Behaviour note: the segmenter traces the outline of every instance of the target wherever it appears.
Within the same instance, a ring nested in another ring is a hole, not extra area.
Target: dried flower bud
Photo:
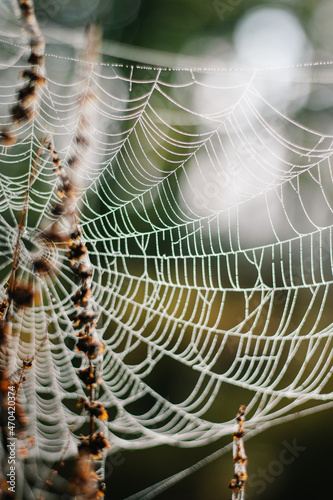
[[[86,325],[90,324],[94,324],[96,319],[97,319],[98,314],[96,311],[90,310],[84,310],[76,313],[72,316],[73,326],[75,329],[79,329]]]
[[[92,267],[91,267],[85,263],[81,263],[76,267],[77,266],[72,266],[73,268],[73,272],[83,280],[88,278],[92,276],[93,272],[93,271]]]
[[[79,305],[86,306],[90,295],[91,295],[91,289],[90,287],[86,287],[86,285],[83,285],[71,298],[71,299],[75,305]]]
[[[91,335],[85,335],[81,337],[79,337],[77,344],[77,349],[82,352],[86,354],[89,359],[93,359],[95,358],[104,352],[104,344],[97,339],[95,338]]]
[[[19,6],[23,15],[26,17],[27,17],[32,14],[33,10],[32,9],[32,4],[26,0],[20,0],[19,2]]]
[[[31,359],[27,359],[23,361],[23,366],[26,370],[27,369],[31,368],[33,364],[33,360]]]
[[[81,380],[86,386],[88,390],[89,390],[91,386],[96,386],[100,381],[99,377],[98,377],[96,368],[92,365],[88,367],[89,368],[79,370],[78,375],[78,376]]]
[[[5,312],[8,306],[8,300],[6,299],[1,303],[0,304],[0,316],[4,316],[3,315]]]
[[[38,65],[42,64],[44,60],[44,56],[42,55],[36,54],[36,53],[32,51],[28,59],[28,63],[32,64],[33,65]]]
[[[79,228],[77,226],[73,232],[72,232],[70,236],[72,240],[76,240],[82,236],[82,234]]]
[[[37,86],[38,85],[40,86],[43,85],[45,82],[45,78],[41,75],[36,72],[37,71],[31,70],[25,70],[22,72],[22,76],[23,78],[27,78],[31,81],[29,82],[35,82]]]
[[[85,398],[81,398],[79,402],[80,405],[84,406],[85,410],[92,416],[101,420],[107,420],[108,418],[108,414],[104,407],[101,403],[93,401],[91,402],[87,401]]]
[[[77,259],[81,257],[82,256],[87,254],[87,249],[86,247],[83,243],[74,241],[70,241],[69,244],[70,249],[68,253],[67,252],[67,257],[70,259]]]
[[[99,432],[88,438],[85,437],[81,438],[81,442],[78,446],[79,453],[87,453],[91,455],[95,458],[101,458],[101,451],[106,448],[110,448],[109,442],[102,432]]]

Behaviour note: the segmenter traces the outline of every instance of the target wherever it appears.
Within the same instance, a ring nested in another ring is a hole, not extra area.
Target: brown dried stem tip
[[[232,489],[232,500],[244,500],[245,496],[245,484],[248,477],[247,472],[247,457],[245,451],[243,440],[244,433],[244,429],[245,413],[246,409],[245,405],[241,405],[237,414],[236,418],[238,425],[238,429],[233,434],[233,451],[234,471],[234,475],[233,479],[229,482],[229,488]]]
[[[34,112],[37,107],[33,106],[34,103],[39,104],[39,96],[37,90],[45,84],[45,77],[43,76],[44,66],[45,42],[38,24],[35,14],[32,0],[17,0],[21,15],[22,23],[24,30],[29,38],[30,55],[28,61],[30,68],[23,71],[21,76],[29,81],[18,91],[17,102],[11,107],[11,124],[0,131],[0,142],[5,146],[9,147],[15,144],[17,137],[15,130],[21,121],[29,122],[34,117]]]

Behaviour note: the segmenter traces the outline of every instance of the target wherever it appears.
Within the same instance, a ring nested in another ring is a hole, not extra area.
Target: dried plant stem
[[[244,500],[245,496],[245,485],[247,478],[247,462],[248,460],[245,452],[244,441],[243,443],[244,429],[245,413],[246,409],[245,405],[241,405],[237,414],[236,418],[238,425],[238,429],[233,435],[233,451],[234,471],[234,475],[233,479],[229,482],[229,488],[232,489],[232,500]]]
[[[8,429],[5,417],[8,413],[8,400],[9,391],[15,395],[25,379],[24,374],[25,369],[29,367],[30,363],[23,367],[18,385],[12,385],[8,370],[8,344],[11,334],[11,308],[12,302],[16,302],[19,306],[26,306],[33,297],[32,292],[23,286],[17,286],[17,270],[19,266],[20,247],[25,228],[28,209],[29,193],[38,171],[37,167],[42,148],[37,155],[37,160],[32,166],[22,210],[18,222],[18,231],[14,247],[11,271],[6,292],[6,297],[0,305],[0,343],[1,351],[0,386],[0,397],[2,449],[5,458],[8,453],[7,447]],[[17,101],[11,109],[11,124],[0,131],[0,141],[5,146],[13,146],[17,139],[16,129],[20,126],[21,122],[30,122],[38,108],[39,100],[39,89],[45,84],[44,69],[44,62],[45,44],[34,13],[33,0],[17,0],[21,15],[23,28],[29,39],[30,54],[28,61],[30,69],[23,71],[22,76],[27,82],[18,92]],[[24,411],[19,402],[15,401],[15,418],[15,428],[18,438],[20,433],[26,429],[28,422]]]
[[[31,121],[38,108],[40,100],[40,89],[45,85],[44,66],[45,42],[38,24],[34,11],[33,0],[17,0],[21,15],[22,23],[23,28],[29,39],[30,55],[27,61],[31,64],[30,69],[22,71],[22,77],[28,82],[19,90],[16,103],[11,109],[11,124],[3,128],[0,134],[0,141],[6,146],[12,146],[17,140],[16,130],[21,123]]]
[[[84,463],[100,457],[103,449],[109,447],[109,443],[101,432],[95,432],[96,419],[104,420],[109,417],[102,404],[95,401],[95,389],[99,382],[96,365],[92,361],[103,353],[104,345],[98,338],[96,331],[96,323],[98,316],[92,297],[92,281],[93,269],[90,262],[88,250],[84,242],[79,224],[78,209],[78,196],[80,191],[82,174],[84,170],[84,161],[89,149],[89,145],[87,129],[89,123],[86,118],[91,97],[84,88],[81,100],[81,115],[77,129],[73,139],[75,150],[68,160],[69,169],[65,169],[52,143],[47,144],[52,157],[53,169],[59,180],[57,191],[59,201],[53,209],[53,213],[58,215],[59,219],[53,223],[47,234],[48,238],[60,242],[67,243],[69,264],[80,284],[78,288],[71,298],[77,309],[72,319],[74,329],[78,331],[77,350],[83,354],[83,366],[88,366],[80,369],[78,374],[85,386],[88,399],[82,398],[79,402],[89,414],[89,436],[81,438],[79,446],[79,462],[81,470],[85,470]],[[86,498],[101,498],[102,494],[102,484],[94,474],[86,473],[81,478],[86,477],[89,494],[96,495]],[[88,43],[85,60],[88,64],[94,56],[96,45],[91,28],[88,32]],[[61,219],[63,226],[58,223]],[[85,489],[83,484],[79,487]]]
[[[95,431],[95,419],[93,414],[91,412],[90,415],[90,444]],[[94,401],[94,393],[95,393],[93,385],[92,386],[91,384],[89,393],[90,399],[90,400],[91,405]],[[90,360],[90,362],[89,365],[92,370],[92,364]]]
[[[23,204],[23,207],[19,217],[17,238],[15,243],[14,248],[11,273],[8,281],[9,283],[7,290],[7,302],[6,306],[5,319],[9,321],[10,319],[10,309],[14,294],[14,290],[16,285],[16,272],[18,268],[19,264],[19,255],[21,240],[25,230],[27,213],[28,213],[29,196],[31,187],[36,179],[39,171],[40,159],[44,147],[44,143],[37,151],[36,157],[31,170]]]
[[[45,42],[35,15],[34,9],[34,5],[32,0],[17,0],[21,12],[23,23],[23,27],[27,33],[30,38],[30,44],[31,48],[36,56],[43,57],[45,52]]]

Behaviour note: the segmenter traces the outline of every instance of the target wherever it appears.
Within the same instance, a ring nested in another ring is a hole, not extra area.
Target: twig
[[[108,418],[107,413],[102,404],[95,401],[95,389],[99,382],[96,367],[92,361],[104,352],[104,344],[98,339],[95,328],[98,314],[91,299],[92,292],[91,288],[93,271],[89,257],[88,250],[84,243],[81,230],[79,225],[77,199],[80,188],[80,173],[89,145],[86,128],[88,124],[84,117],[84,112],[89,103],[90,93],[84,92],[81,102],[81,111],[83,116],[80,120],[73,142],[76,146],[75,152],[68,161],[70,168],[66,171],[52,143],[47,144],[52,157],[53,169],[59,180],[57,191],[59,200],[53,208],[52,212],[60,217],[65,226],[65,230],[61,229],[59,220],[55,221],[46,232],[46,236],[54,241],[67,242],[68,248],[67,256],[71,268],[74,274],[80,282],[80,286],[71,298],[78,311],[72,316],[73,328],[78,331],[77,350],[83,354],[88,367],[80,369],[78,375],[85,386],[89,400],[81,398],[80,403],[89,414],[89,436],[81,438],[79,446],[79,463],[85,463],[87,457],[95,459],[100,458],[104,448],[109,448],[109,443],[102,432],[95,432],[96,419],[104,420]],[[85,60],[88,64],[96,52],[96,42],[94,38],[92,29],[88,30],[88,44]],[[102,497],[102,480],[98,487],[98,497]],[[91,479],[91,473],[82,476],[88,483]]]
[[[30,189],[37,176],[39,159],[42,149],[41,147],[32,167],[24,200],[18,223],[18,232],[14,248],[11,271],[6,292],[6,297],[0,305],[0,342],[1,354],[5,358],[1,360],[0,379],[0,406],[2,418],[0,422],[4,457],[8,455],[7,445],[8,431],[4,416],[9,412],[5,411],[8,407],[8,396],[10,392],[15,394],[24,379],[23,371],[28,365],[23,369],[18,387],[10,384],[10,378],[8,372],[8,343],[11,333],[10,314],[12,301],[19,306],[30,305],[34,295],[32,289],[22,284],[17,284],[17,270],[19,266],[19,259],[21,239],[25,228],[28,206]],[[17,140],[16,130],[22,122],[29,122],[38,108],[39,100],[39,89],[45,84],[44,69],[44,62],[45,44],[35,16],[32,0],[17,0],[21,15],[23,28],[29,38],[30,55],[28,61],[30,68],[24,71],[21,76],[28,82],[18,91],[17,101],[11,109],[11,124],[0,131],[0,140],[4,146],[12,146]],[[25,412],[19,403],[15,401],[15,428],[17,432],[24,430],[28,424]]]
[[[245,452],[244,441],[243,443],[244,429],[245,413],[246,409],[245,405],[241,405],[237,414],[236,418],[238,425],[238,429],[233,435],[233,451],[234,471],[234,475],[233,479],[229,482],[229,488],[232,489],[232,500],[244,500],[245,496],[245,484],[248,477],[247,472],[247,462],[248,460]]]
[[[39,93],[40,88],[45,85],[44,66],[45,42],[41,32],[34,12],[34,8],[32,0],[17,0],[21,15],[23,28],[29,38],[30,55],[28,61],[31,65],[30,69],[23,71],[21,76],[27,80],[27,83],[19,90],[16,103],[11,109],[11,125],[3,128],[0,134],[0,140],[6,146],[12,146],[17,141],[16,129],[21,122],[28,122],[32,120],[36,107],[36,103],[38,106],[40,100]]]
[[[38,150],[31,170],[23,204],[23,208],[19,217],[18,228],[18,232],[14,248],[11,274],[8,281],[9,284],[7,290],[7,297],[5,316],[5,320],[10,320],[10,307],[13,300],[15,301],[16,273],[19,263],[19,252],[21,240],[25,229],[27,213],[28,211],[29,196],[31,188],[37,177],[39,171],[40,159],[44,146],[44,142]],[[25,293],[30,294],[29,290],[26,288]],[[24,288],[19,292],[24,294]]]

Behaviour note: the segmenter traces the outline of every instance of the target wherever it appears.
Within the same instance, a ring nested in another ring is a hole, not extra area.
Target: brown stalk
[[[22,210],[19,217],[18,228],[18,232],[14,248],[12,267],[11,273],[8,281],[7,296],[7,302],[5,316],[5,320],[8,321],[10,320],[10,307],[13,300],[14,292],[16,285],[16,272],[19,265],[19,253],[21,241],[25,228],[28,209],[29,200],[29,196],[31,188],[37,177],[39,170],[40,163],[40,159],[42,152],[44,148],[44,144],[37,150],[36,158],[33,164],[29,178],[27,190],[26,191]]]
[[[243,437],[245,433],[244,430],[245,413],[246,409],[245,405],[241,405],[238,413],[236,417],[236,420],[238,424],[238,430],[233,435],[233,450],[234,472],[234,478],[229,482],[229,487],[232,491],[232,500],[244,500],[245,496],[245,484],[248,478],[247,471],[247,462],[248,460],[246,455],[243,441]]]
[[[28,61],[30,69],[23,72],[21,76],[26,80],[25,85],[19,90],[16,103],[11,110],[11,124],[0,131],[0,141],[5,146],[11,147],[17,140],[16,128],[23,122],[29,122],[38,108],[39,100],[39,90],[45,84],[44,71],[44,62],[45,44],[35,14],[32,0],[17,0],[21,15],[23,28],[29,39],[30,55]],[[0,402],[2,418],[0,422],[4,457],[8,454],[6,443],[8,438],[5,421],[3,421],[8,406],[7,397],[9,391],[15,393],[23,382],[25,369],[29,367],[29,362],[23,367],[18,386],[12,384],[8,371],[8,341],[11,333],[10,322],[11,303],[16,301],[17,305],[24,306],[26,301],[30,301],[30,291],[22,285],[17,286],[17,270],[19,266],[19,260],[20,246],[26,223],[30,190],[36,178],[38,171],[38,166],[42,148],[37,151],[37,157],[32,167],[24,200],[18,223],[18,231],[13,254],[12,267],[6,291],[6,297],[0,305],[0,347],[4,349],[4,357],[0,373]],[[20,432],[27,427],[27,419],[23,409],[17,401],[15,405],[16,431]]]
[[[79,377],[83,382],[89,398],[89,402],[82,397],[81,403],[89,414],[89,438],[82,437],[79,446],[79,463],[84,462],[87,457],[96,458],[100,456],[103,449],[109,447],[109,443],[101,432],[95,433],[96,419],[107,419],[107,414],[103,406],[95,401],[95,388],[99,382],[93,360],[103,352],[104,346],[97,337],[95,329],[98,315],[91,303],[91,288],[93,269],[90,262],[88,251],[84,243],[78,220],[78,195],[80,188],[79,174],[89,147],[87,136],[88,121],[83,118],[91,97],[88,91],[84,91],[81,100],[81,110],[82,116],[72,142],[76,145],[75,152],[68,161],[70,168],[66,171],[52,143],[47,144],[52,157],[53,169],[59,180],[57,191],[59,200],[52,212],[64,221],[67,228],[64,233],[59,233],[59,220],[53,223],[46,233],[49,238],[59,242],[67,242],[68,248],[67,255],[71,269],[80,282],[80,286],[71,298],[77,309],[72,319],[74,329],[79,330],[77,345],[77,350],[82,353],[89,367],[79,370]],[[97,44],[91,28],[87,33],[88,41],[85,60],[88,67],[90,62],[95,58]],[[98,498],[103,496],[102,489],[98,488]]]
[[[35,111],[39,104],[40,98],[39,99],[40,88],[45,85],[44,67],[45,42],[41,32],[35,15],[33,1],[31,0],[17,0],[20,11],[23,28],[29,39],[30,54],[28,61],[31,66],[29,70],[23,71],[21,76],[28,82],[19,90],[16,103],[11,109],[11,124],[3,128],[0,134],[0,140],[4,145],[9,147],[16,143],[17,137],[15,130],[19,126],[21,122],[28,122],[33,119]]]

